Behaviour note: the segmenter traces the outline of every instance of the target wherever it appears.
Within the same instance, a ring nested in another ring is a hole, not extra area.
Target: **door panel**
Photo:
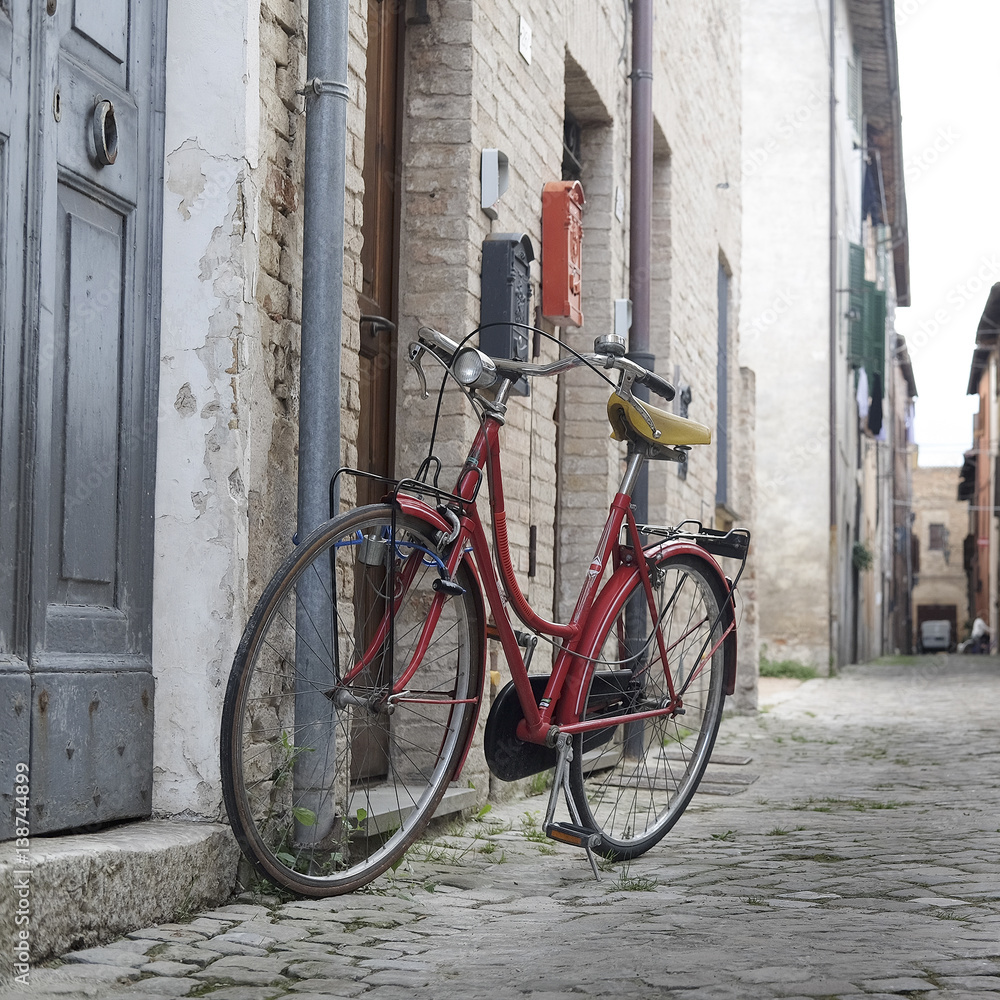
[[[67,189],[60,196],[62,246],[58,258],[67,262],[67,299],[59,352],[65,356],[64,386],[63,425],[64,469],[61,492],[62,548],[58,578],[64,581],[62,599],[68,603],[114,605],[118,470],[116,464],[119,417],[120,331],[119,322],[122,310],[122,241],[124,226],[121,217]]]
[[[366,128],[365,133],[363,243],[361,258],[363,283],[360,301],[362,315],[375,315],[396,321],[396,276],[399,178],[397,156],[400,116],[398,111],[402,58],[402,26],[396,3],[381,2],[368,4],[368,39],[366,83]],[[361,413],[358,446],[360,468],[380,476],[392,476],[393,466],[395,395],[395,334],[371,324],[362,324],[360,348]],[[376,484],[359,481],[359,503],[375,501],[384,491]]]
[[[73,29],[100,48],[118,64],[125,64],[127,57],[127,34],[129,7],[128,0],[75,0],[73,8]]]
[[[32,826],[47,830],[65,828],[68,815],[76,827],[117,818],[149,815],[152,775],[146,747],[152,741],[153,713],[153,677],[147,673],[133,672],[33,674],[37,711],[32,734],[31,791]]]

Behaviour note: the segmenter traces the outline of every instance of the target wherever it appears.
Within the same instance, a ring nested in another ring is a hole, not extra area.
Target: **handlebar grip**
[[[675,396],[675,390],[672,384],[657,374],[648,370],[643,378],[637,380],[648,387],[652,391],[659,395],[667,401],[673,400]]]

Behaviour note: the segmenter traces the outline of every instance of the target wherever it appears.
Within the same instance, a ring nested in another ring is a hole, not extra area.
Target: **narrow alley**
[[[207,996],[217,1000],[271,1000],[278,997],[465,998],[556,1000],[572,997],[692,1000],[895,997],[973,1000],[1000,994],[1000,662],[996,658],[943,656],[881,660],[777,695],[759,716],[726,719],[703,793],[659,847],[630,865],[610,868],[595,883],[584,855],[553,845],[538,833],[544,796],[498,806],[415,847],[399,870],[362,893],[314,903],[249,895],[183,923],[142,929],[106,947],[76,953],[32,974],[30,998],[131,998]]]

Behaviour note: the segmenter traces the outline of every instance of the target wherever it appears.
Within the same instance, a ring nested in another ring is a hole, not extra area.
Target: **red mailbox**
[[[579,327],[583,322],[581,302],[582,246],[582,213],[585,200],[582,186],[579,181],[553,181],[543,187],[542,208],[542,314],[548,320],[559,325]]]

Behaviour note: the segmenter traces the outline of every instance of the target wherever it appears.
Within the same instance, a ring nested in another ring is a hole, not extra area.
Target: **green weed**
[[[609,891],[647,892],[654,891],[659,884],[659,880],[655,877],[631,874],[629,865],[625,864],[614,881],[609,884]]]
[[[818,677],[818,673],[814,667],[792,660],[773,661],[762,655],[760,659],[760,676],[767,677],[792,678],[805,681]]]
[[[549,790],[552,783],[554,771],[550,770],[540,772],[533,774],[529,782],[527,793],[530,796],[538,796],[543,794]]]

